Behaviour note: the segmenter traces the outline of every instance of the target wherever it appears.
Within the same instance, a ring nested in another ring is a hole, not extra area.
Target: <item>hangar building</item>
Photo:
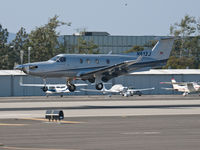
[[[196,69],[153,69],[149,71],[148,71],[132,73],[126,76],[121,76],[117,78],[115,78],[109,81],[112,84],[108,84],[107,83],[106,88],[110,88],[112,85],[117,84],[121,84],[124,86],[138,88],[144,88],[155,87],[155,90],[151,91],[145,91],[144,94],[180,94],[180,93],[172,91],[163,90],[161,87],[166,87],[170,88],[172,86],[170,85],[163,85],[159,83],[164,81],[169,82],[173,76],[178,82],[185,81],[199,81],[200,77],[200,70]],[[33,84],[43,84],[43,82],[41,78],[26,75],[20,71],[16,70],[1,70],[0,73],[0,84],[1,82],[0,91],[0,96],[2,97],[17,96],[38,96],[45,95],[43,91],[42,91],[40,87],[22,87],[19,85],[19,81],[22,76],[23,80],[23,83],[26,84],[28,83]],[[65,79],[49,79],[48,78],[47,83],[57,83],[61,84],[61,83],[65,84]],[[74,93],[70,93],[70,95],[81,95],[100,94],[98,93],[94,93],[82,91],[83,92]],[[84,88],[92,89],[95,88],[94,85],[90,85],[83,87]],[[76,83],[86,83],[83,81],[76,81]],[[80,89],[80,87],[77,88]]]
[[[117,54],[122,53],[127,50],[131,49],[132,47],[136,45],[139,46],[143,46],[146,44],[151,44],[148,42],[150,42],[159,38],[160,37],[166,37],[164,36],[128,36],[110,35],[109,33],[105,32],[82,32],[81,34],[65,35],[59,37],[59,42],[63,43],[63,44],[66,48],[67,52],[71,52],[70,51],[76,50],[76,49],[78,45],[78,40],[81,38],[87,41],[92,41],[99,47],[97,48],[100,52],[101,53],[108,53],[112,51],[113,54]]]

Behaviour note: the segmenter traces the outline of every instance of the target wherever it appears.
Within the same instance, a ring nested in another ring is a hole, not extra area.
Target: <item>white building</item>
[[[171,85],[163,85],[159,82],[168,81],[166,82],[171,81],[172,76],[173,77],[178,81],[199,81],[200,79],[200,70],[196,69],[153,69],[149,71],[148,71],[132,73],[128,75],[115,78],[109,81],[111,84],[106,85],[107,88],[110,88],[112,85],[117,84],[121,84],[125,86],[138,88],[142,88],[155,87],[155,90],[151,91],[145,91],[144,94],[178,94],[177,92],[171,91],[167,91],[160,88],[163,87],[171,87]],[[1,82],[0,91],[0,97],[5,96],[3,97],[12,96],[36,96],[45,95],[43,91],[38,87],[22,87],[19,85],[19,81],[22,76],[24,84],[29,83],[35,84],[38,83],[43,83],[43,80],[40,78],[26,75],[20,71],[16,70],[1,70],[0,73],[0,84]],[[65,79],[57,79],[53,78],[55,79],[48,79],[47,82],[50,83],[65,83]],[[71,95],[76,95],[95,94],[99,94],[97,93],[84,92],[81,92],[77,93],[71,93]],[[88,89],[94,88],[93,84],[83,88],[90,88]],[[79,83],[84,83],[84,81],[75,81]]]

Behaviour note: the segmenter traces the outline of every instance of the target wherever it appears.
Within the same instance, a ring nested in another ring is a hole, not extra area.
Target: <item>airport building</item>
[[[143,94],[181,94],[181,93],[173,91],[161,89],[163,88],[161,87],[170,88],[173,86],[169,85],[160,84],[160,82],[170,82],[172,77],[176,79],[176,80],[180,82],[191,81],[199,81],[200,77],[200,70],[198,69],[153,69],[149,71],[148,71],[132,73],[126,76],[121,76],[117,78],[115,78],[109,81],[110,84],[105,84],[106,88],[110,88],[112,85],[117,84],[121,84],[124,86],[136,88],[146,88],[155,87],[155,90],[149,91],[144,91]],[[45,95],[43,91],[42,91],[40,87],[23,87],[19,85],[20,78],[22,78],[24,84],[29,84],[27,83],[34,84],[43,84],[43,82],[41,78],[26,75],[20,71],[16,70],[1,70],[0,73],[0,84],[1,82],[0,91],[0,96],[2,97],[17,96],[40,96]],[[98,94],[100,93],[95,93],[82,91],[80,92],[75,92],[65,95],[93,95]],[[49,79],[48,78],[47,83],[57,83],[61,84],[61,83],[65,84],[65,79]],[[95,89],[94,85],[91,85],[87,82],[89,85],[81,88]],[[77,81],[74,83],[86,83],[83,81]],[[76,89],[80,90],[80,86]]]
[[[163,36],[124,36],[110,35],[109,33],[105,32],[84,32],[80,34],[66,35],[64,35],[59,37],[59,41],[65,45],[67,53],[68,52],[73,51],[77,49],[79,39],[81,38],[86,41],[91,41],[98,46],[97,50],[98,49],[100,53],[107,53],[111,52],[114,54],[118,54],[130,49],[134,46],[143,46],[154,40],[158,39],[160,37],[165,37]]]

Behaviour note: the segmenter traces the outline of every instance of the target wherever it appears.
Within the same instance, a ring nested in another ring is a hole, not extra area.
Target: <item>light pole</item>
[[[32,48],[33,47],[28,47],[28,63],[30,63],[30,52]]]
[[[22,50],[20,50],[20,56],[21,64],[23,64],[23,57],[24,51]]]

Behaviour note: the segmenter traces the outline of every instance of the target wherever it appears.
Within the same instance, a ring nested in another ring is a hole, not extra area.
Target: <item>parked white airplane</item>
[[[65,85],[67,84],[46,84],[45,88],[44,85],[45,84],[23,84],[22,81],[22,77],[20,80],[20,86],[31,87],[41,87],[41,88],[45,93],[48,98],[49,95],[56,94],[57,94],[61,96],[62,98],[65,93],[70,93],[70,92],[67,86]],[[74,84],[77,86],[86,86],[89,84]],[[81,91],[77,91],[75,92],[79,92]]]
[[[126,87],[124,87],[124,86],[120,84],[115,84],[117,85],[113,85],[110,89],[106,89],[104,85],[104,88],[101,90],[85,89],[80,89],[84,91],[96,92],[100,92],[104,94],[109,94],[111,96],[113,94],[119,94],[126,97],[130,96],[137,95],[141,96],[142,95],[142,91],[152,90],[156,89],[154,87],[150,88],[140,89],[133,89]]]
[[[190,93],[196,93],[198,92],[199,94],[200,90],[200,85],[196,82],[175,82],[177,81],[173,78],[172,77],[171,82],[159,82],[162,84],[172,84],[173,88],[163,88],[161,89],[169,90],[173,90],[181,92],[183,92],[183,96],[185,96],[189,94]]]
[[[103,82],[106,82],[113,78],[123,75],[127,74],[134,71],[148,70],[153,67],[160,67],[166,64],[170,54],[173,45],[174,39],[172,38],[166,38],[158,41],[151,51],[143,51],[125,55],[107,54],[60,54],[54,57],[47,61],[41,62],[29,63],[16,66],[15,68],[23,71],[24,73],[36,76],[41,76],[44,80],[44,89],[46,86],[46,81],[45,83],[46,78],[58,78],[65,77],[67,82],[68,89],[72,92],[76,90],[76,86],[71,82],[74,80],[79,79],[83,80],[87,80],[92,83],[96,83],[96,89],[100,91],[103,87]]]

